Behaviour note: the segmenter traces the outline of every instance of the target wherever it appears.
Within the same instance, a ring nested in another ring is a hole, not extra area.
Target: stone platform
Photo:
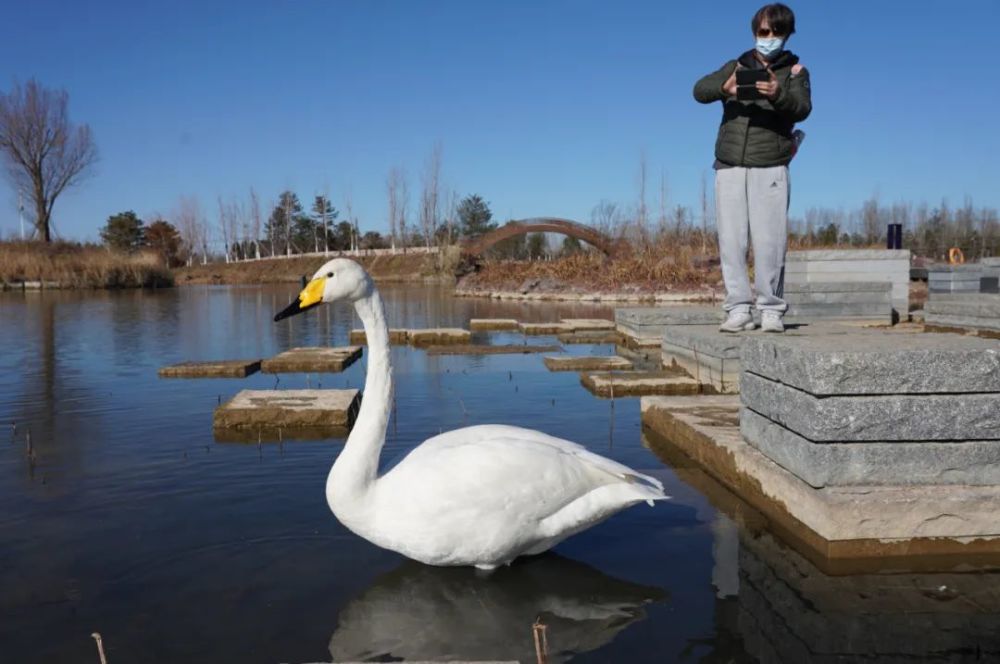
[[[575,331],[570,326],[562,322],[541,322],[531,323],[519,322],[518,329],[522,334],[529,335],[554,335],[568,333]]]
[[[508,331],[517,330],[518,326],[518,321],[514,319],[470,319],[468,328],[472,331],[499,331],[506,330]]]
[[[936,265],[928,268],[928,293],[977,293],[980,289],[980,280],[983,273],[983,266],[978,263],[958,265]]]
[[[158,372],[159,377],[172,378],[242,378],[257,372],[261,367],[261,360],[231,360],[209,361],[185,362],[160,368]]]
[[[713,325],[717,327],[726,317],[720,306],[694,305],[674,305],[672,306],[619,308],[615,310],[615,321],[617,329],[630,341],[629,345],[641,347],[649,346],[654,347],[658,346],[663,336],[666,326],[681,325]]]
[[[618,345],[624,342],[624,336],[615,330],[609,330],[607,331],[586,331],[558,334],[557,337],[560,343],[571,345],[575,345],[588,344],[592,345],[605,344],[613,344]]]
[[[930,326],[953,328],[965,328],[1000,332],[1000,294],[986,293],[934,293],[929,295],[925,308],[925,323]]]
[[[643,426],[688,456],[716,479],[761,513],[779,529],[794,534],[797,544],[821,559],[865,559],[932,555],[965,557],[1000,554],[1000,522],[994,506],[1000,501],[1000,486],[945,485],[941,484],[844,486],[814,487],[745,441],[738,425],[740,398],[730,395],[686,397],[644,397],[641,402]]]
[[[890,324],[893,320],[892,284],[887,281],[841,281],[837,282],[811,282],[789,283],[785,285],[784,297],[789,304],[789,308],[784,317],[785,323],[806,323],[816,320],[858,320]]]
[[[424,348],[427,355],[492,355],[515,354],[529,354],[559,352],[563,350],[561,346],[555,345],[538,345],[516,344],[498,345],[476,344],[450,344],[446,345],[434,345]]]
[[[797,285],[813,283],[891,282],[891,300],[895,315],[899,320],[905,320],[909,309],[910,250],[859,249],[855,250],[812,250],[787,252],[785,267],[785,292]]]
[[[390,345],[405,345],[409,343],[409,336],[410,330],[398,328],[389,328],[388,333],[389,341]],[[359,345],[367,345],[366,332],[362,329],[355,329],[350,331],[349,336],[349,343]]]
[[[677,367],[684,370],[708,391],[723,393],[736,393],[739,388],[740,362],[739,349],[749,333],[733,334],[719,332],[717,323],[709,325],[669,325],[664,327],[661,345],[661,361],[664,367]]]
[[[634,367],[632,362],[625,358],[616,355],[588,356],[562,355],[558,356],[547,356],[543,358],[544,365],[551,371],[585,371],[630,370]]]
[[[263,360],[261,364],[262,371],[266,373],[335,373],[343,371],[361,357],[362,351],[361,346],[347,346],[345,347],[300,347],[291,349],[269,359]]]
[[[700,393],[700,386],[697,381],[676,371],[663,370],[659,371],[586,372],[580,374],[581,384],[597,397],[612,398],[654,395],[691,395]]]
[[[408,339],[410,344],[416,347],[425,347],[433,345],[458,344],[468,344],[471,340],[471,332],[467,330],[459,328],[431,328],[427,329],[413,329],[409,330]]]
[[[560,321],[565,325],[567,325],[572,332],[605,331],[611,331],[615,330],[615,322],[607,319],[585,319],[567,318]]]
[[[352,425],[360,404],[360,392],[355,389],[334,390],[328,389],[308,389],[304,390],[243,390],[230,400],[215,409],[213,417],[213,429],[244,429],[253,434],[259,431],[267,431],[269,435],[282,428],[293,429],[298,428],[328,430],[334,432],[346,431]]]

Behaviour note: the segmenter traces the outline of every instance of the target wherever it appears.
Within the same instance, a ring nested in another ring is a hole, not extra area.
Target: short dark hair
[[[755,14],[752,19],[751,25],[753,33],[756,35],[761,22],[766,18],[774,34],[784,36],[789,36],[795,33],[795,17],[793,12],[787,5],[780,3],[771,3],[760,8]]]

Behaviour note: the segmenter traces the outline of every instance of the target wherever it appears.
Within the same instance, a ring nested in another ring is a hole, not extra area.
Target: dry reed
[[[160,258],[152,252],[140,252],[129,254],[113,251],[103,247],[65,242],[44,243],[36,242],[0,242],[0,282],[7,287],[19,287],[24,282],[41,282],[47,287],[70,288],[107,288],[162,287],[173,285],[173,277],[170,271],[164,267]]]

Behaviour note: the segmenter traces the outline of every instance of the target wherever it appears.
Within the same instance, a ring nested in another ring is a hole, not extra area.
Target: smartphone
[[[767,69],[736,69],[737,95],[737,100],[755,100],[764,98],[756,88],[756,82],[769,80],[770,75]]]

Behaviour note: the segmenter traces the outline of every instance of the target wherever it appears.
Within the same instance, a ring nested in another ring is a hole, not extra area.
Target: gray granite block
[[[925,324],[934,326],[977,329],[993,331],[1000,331],[1000,318],[993,316],[977,316],[942,313],[934,313],[928,311],[925,315]]]
[[[615,310],[615,322],[637,328],[644,326],[685,325],[693,325],[719,323],[725,319],[725,314],[721,308],[716,306],[694,305],[676,305],[674,306],[631,308],[619,308]]]
[[[951,314],[1000,318],[1000,294],[982,293],[956,293],[952,294],[936,293],[928,298],[925,308],[928,313]]]
[[[786,256],[786,263],[802,262],[858,260],[876,261],[885,260],[904,260],[909,261],[910,250],[860,249],[853,249],[843,250],[835,249],[833,250],[811,250],[789,251]]]
[[[842,328],[846,333],[815,334],[808,331],[790,330],[781,335],[747,335],[740,350],[743,369],[817,395],[922,394],[1000,392],[1000,342],[993,340],[956,335],[926,334],[907,335],[904,341],[897,335],[876,331]]]
[[[858,281],[854,282],[840,281],[820,282],[794,282],[786,283],[784,289],[785,294],[796,293],[842,293],[865,292],[890,293],[893,285],[887,281]]]
[[[811,441],[823,442],[982,440],[1000,440],[1000,393],[961,394],[879,395],[862,396],[852,395],[818,397],[796,388],[744,371],[741,377],[740,393],[743,405],[780,424]]]
[[[825,318],[849,318],[854,317],[877,318],[891,318],[892,306],[887,302],[826,303],[807,303],[801,304],[790,300],[787,315],[798,316],[808,315]]]
[[[740,417],[741,434],[747,442],[776,463],[814,487],[861,485],[919,485],[923,484],[1000,485],[1000,441],[926,442],[895,442],[815,443],[748,408],[743,408]]]
[[[1000,267],[1000,256],[994,256],[992,257],[985,257],[980,260],[981,264],[991,267]]]
[[[859,304],[871,304],[883,306],[888,310],[892,307],[888,289],[882,292],[865,291],[845,292],[822,292],[816,293],[784,292],[784,299],[791,305],[818,305],[841,304],[846,305]]]
[[[668,325],[664,327],[663,338],[664,342],[714,357],[733,359],[738,359],[741,346],[749,336],[745,334],[736,334],[720,332],[717,325]]]

